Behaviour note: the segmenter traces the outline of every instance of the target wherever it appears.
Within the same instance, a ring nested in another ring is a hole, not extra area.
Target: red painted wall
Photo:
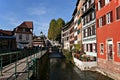
[[[117,42],[120,42],[120,20],[116,20],[116,7],[120,6],[120,1],[118,0],[111,0],[111,2],[103,7],[101,10],[97,11],[96,12],[96,19],[98,19],[102,16],[107,14],[105,13],[111,12],[109,11],[113,11],[113,22],[109,24],[107,24],[103,26],[100,28],[99,29],[98,25],[96,25],[97,27],[97,44],[98,58],[106,59],[107,58],[106,54],[107,56],[106,52],[107,52],[106,48],[107,50],[107,42],[106,44],[107,39],[112,39],[113,41],[113,47],[114,51],[113,49],[114,53],[114,61],[119,62],[120,62],[120,55],[118,58],[117,51]],[[102,56],[100,53],[100,43],[103,43],[104,45],[104,53]],[[96,0],[95,4],[96,2],[96,6],[97,8],[97,4],[98,0]],[[98,24],[98,21],[96,21],[97,23],[95,24]]]

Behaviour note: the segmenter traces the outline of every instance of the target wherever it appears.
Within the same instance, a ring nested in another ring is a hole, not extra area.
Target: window
[[[92,25],[92,35],[95,35],[96,33],[95,25]]]
[[[87,16],[85,16],[85,25],[87,22]]]
[[[105,0],[105,4],[108,4],[110,1],[111,0]]]
[[[118,50],[118,56],[120,56],[120,43],[118,43],[118,48],[117,46]]]
[[[80,13],[80,9],[77,13],[78,17]]]
[[[99,27],[102,27],[102,16],[99,20]]]
[[[98,3],[98,10],[102,9],[101,8],[101,1],[99,0]]]
[[[100,54],[103,54],[104,52],[104,46],[102,42],[100,45]]]
[[[92,44],[88,45],[90,46],[90,52],[93,52]]]
[[[86,51],[88,51],[88,44],[86,44]]]
[[[98,3],[98,10],[100,10],[104,5],[105,7],[105,0],[99,0]]]
[[[87,37],[88,36],[87,29],[85,29],[85,36]]]
[[[87,34],[88,32],[88,36],[91,36],[91,27],[89,27],[88,30]]]
[[[106,22],[107,24],[111,23],[111,16],[110,12],[106,14]]]
[[[90,22],[90,15],[88,15],[87,20],[88,18],[88,22]]]
[[[120,19],[120,6],[116,8],[116,12],[117,20]]]
[[[85,35],[85,28],[83,31],[83,37],[87,37]]]
[[[80,33],[80,29],[78,29],[77,32],[78,35]]]
[[[25,32],[25,29],[23,29],[23,32]]]
[[[94,2],[94,0],[91,0],[91,4],[95,3]]]
[[[95,17],[95,12],[92,12],[92,19],[96,18]]]
[[[85,12],[87,9],[87,4],[85,4]]]
[[[87,8],[89,8],[89,2],[87,2]]]
[[[19,39],[22,40],[22,34],[19,34]]]
[[[85,5],[82,7],[84,7],[83,12],[85,12]]]
[[[29,40],[29,35],[26,35],[26,40]]]
[[[91,0],[89,0],[89,5],[91,5]]]
[[[103,27],[106,23],[106,18],[105,14],[102,18],[102,25]]]

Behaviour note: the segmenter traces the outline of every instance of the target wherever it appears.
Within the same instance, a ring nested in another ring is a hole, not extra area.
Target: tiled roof
[[[24,22],[20,25],[17,27],[26,28],[33,29],[33,22],[31,21],[26,21]]]
[[[12,35],[12,31],[8,30],[0,30],[0,34],[1,33],[4,35],[11,36]]]
[[[33,29],[33,22],[31,21],[26,21],[24,22],[14,29],[14,32],[19,33],[32,34],[31,30],[29,29]],[[25,29],[25,31],[22,30]]]

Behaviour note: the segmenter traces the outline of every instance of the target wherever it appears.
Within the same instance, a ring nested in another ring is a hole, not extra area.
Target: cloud
[[[33,8],[28,8],[27,11],[29,15],[34,15],[38,16],[43,15],[47,13],[47,9],[44,7],[31,7]]]

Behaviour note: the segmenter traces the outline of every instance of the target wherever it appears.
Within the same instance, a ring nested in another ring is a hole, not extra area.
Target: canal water
[[[49,80],[114,80],[112,79],[107,77],[102,75],[103,74],[97,73],[99,72],[87,71],[82,71],[75,66],[70,63],[64,59],[56,58],[51,58],[50,61],[50,66],[49,71],[50,69],[49,74]]]
[[[49,55],[49,59],[45,60],[47,61],[43,60],[47,58],[45,58],[42,60],[38,61],[39,65],[38,63],[37,70],[37,79],[36,77],[32,77],[31,80],[114,80],[101,74],[97,72],[89,71],[82,71],[75,66],[64,58],[61,58],[59,53],[55,52]],[[46,65],[42,66],[44,62],[44,64]]]

